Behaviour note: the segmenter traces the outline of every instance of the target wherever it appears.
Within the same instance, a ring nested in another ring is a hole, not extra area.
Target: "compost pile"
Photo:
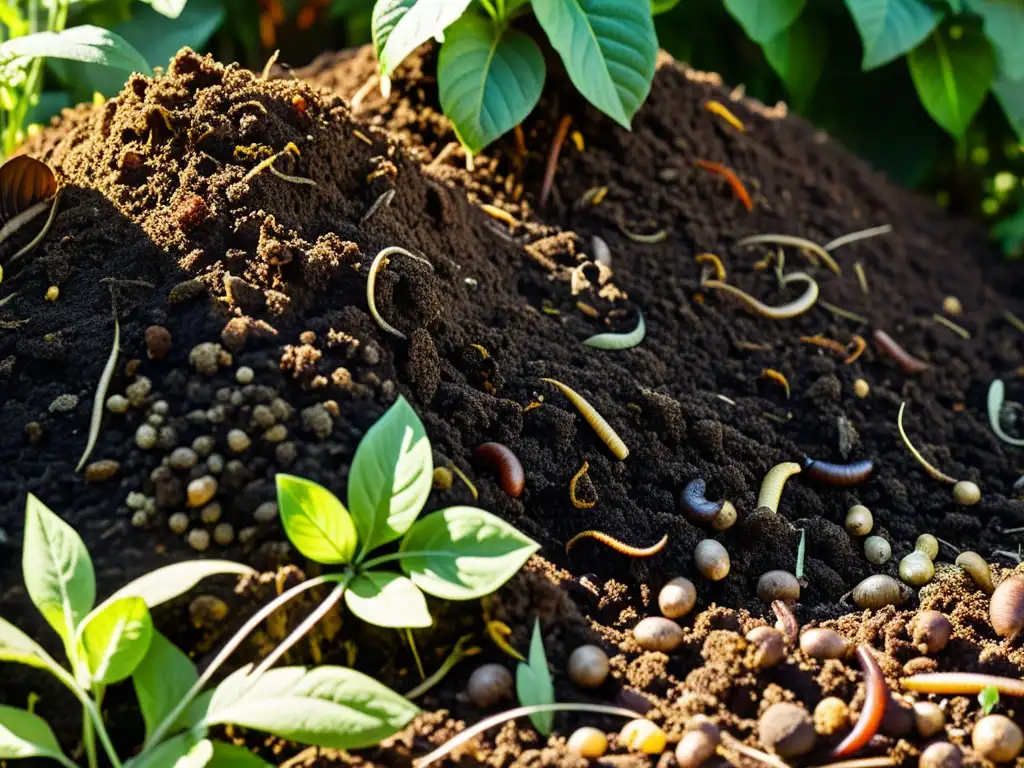
[[[860,707],[863,689],[853,661],[814,662],[799,652],[778,668],[757,670],[741,635],[774,619],[755,591],[764,571],[793,570],[802,530],[806,536],[805,582],[795,612],[800,623],[829,620],[852,641],[872,643],[892,684],[906,672],[944,668],[1020,675],[1024,652],[1002,646],[987,623],[987,598],[956,568],[943,568],[919,601],[951,615],[956,638],[943,653],[925,659],[905,629],[911,614],[889,607],[866,616],[839,599],[865,576],[895,571],[922,532],[992,559],[993,550],[1014,550],[1024,508],[1011,487],[1023,466],[987,425],[985,397],[992,378],[1006,379],[1008,400],[1022,400],[1021,335],[1003,313],[1024,314],[1018,273],[999,263],[975,225],[953,220],[930,202],[900,191],[809,126],[731,94],[716,78],[664,60],[632,133],[610,126],[556,82],[523,129],[523,147],[503,139],[466,170],[450,127],[436,109],[430,53],[412,58],[397,74],[387,103],[363,88],[374,69],[367,50],[320,61],[298,77],[269,80],[184,50],[157,79],[136,77],[107,105],[72,110],[25,148],[54,168],[65,189],[51,230],[32,257],[0,285],[0,524],[9,542],[0,562],[0,614],[36,630],[17,566],[25,494],[31,491],[80,530],[95,559],[102,593],[159,564],[205,551],[268,569],[292,560],[273,508],[277,470],[311,478],[344,497],[347,468],[362,434],[401,392],[427,425],[436,465],[455,465],[480,489],[477,502],[461,481],[433,493],[427,509],[471,502],[504,517],[543,545],[542,556],[486,606],[489,615],[512,626],[511,645],[524,651],[534,615],[540,617],[559,700],[613,701],[646,710],[675,737],[696,713],[713,715],[735,735],[757,745],[756,717],[774,702],[796,699],[809,709],[830,694]],[[836,249],[841,276],[787,248],[785,268],[813,275],[825,301],[869,322],[838,316],[819,304],[797,318],[773,321],[702,285],[701,252],[720,256],[729,282],[774,306],[797,297],[761,262],[773,249],[737,247],[744,235],[795,234],[819,242],[886,223],[893,232]],[[422,701],[427,714],[368,758],[386,766],[407,762],[481,713],[460,694],[472,665],[464,663]],[[629,632],[641,617],[657,613],[657,588],[680,574],[697,583],[697,604],[682,646],[670,654],[642,652]],[[876,470],[865,485],[842,491],[796,476],[787,483],[777,513],[757,508],[758,488],[771,466],[805,457],[840,463],[871,458]],[[465,764],[570,765],[562,739],[545,742],[528,728],[509,726],[468,753]],[[345,624],[360,649],[356,664],[401,691],[417,683],[410,656],[393,633],[373,637]],[[87,481],[74,471],[85,446],[93,395],[113,341],[116,312],[121,352],[109,392],[128,399],[123,413],[106,412]],[[679,508],[678,493],[696,476],[739,511],[736,525],[722,533],[689,522]],[[800,339],[819,335],[846,343],[885,329],[930,368],[910,376],[872,344],[856,361]],[[905,400],[909,435],[943,471],[981,486],[981,504],[964,508],[909,455],[896,430],[896,412]],[[588,640],[613,651],[612,680],[584,694],[563,674],[568,653]],[[526,467],[526,491],[512,499],[472,455],[485,440],[509,445]],[[588,399],[629,446],[629,458],[618,461],[567,400],[543,378],[562,381]],[[853,503],[868,505],[894,557],[873,567],[842,521]],[[479,606],[455,606],[422,641],[434,668],[467,625],[480,632]],[[547,153],[560,119],[571,112],[580,137],[562,147],[548,206],[537,204]],[[692,564],[695,545],[711,536],[726,546],[732,570],[721,582],[701,579]],[[376,253],[398,245],[431,263],[395,254],[377,276],[376,309],[407,338],[390,336],[370,317],[365,278]],[[629,558],[590,540],[564,547],[584,529],[597,529],[638,548],[669,538],[654,558]],[[640,310],[648,332],[639,347],[611,352],[582,345],[593,333],[632,331]],[[735,170],[753,197],[750,213],[698,159]],[[933,320],[950,294],[962,302],[965,339]],[[202,512],[188,507],[186,484],[208,474],[218,481]],[[208,650],[222,630],[183,628],[172,639]],[[913,755],[922,741],[882,739],[871,754]],[[946,712],[950,724],[969,729],[978,709],[961,699]],[[703,108],[709,98],[728,105],[746,127],[737,130]],[[329,764],[360,759],[309,750],[295,764]],[[0,700],[19,703],[36,682],[18,678]],[[321,650],[325,661],[345,663],[340,638]],[[595,234],[609,245],[610,263],[593,263]],[[560,716],[555,731],[566,735],[579,718]],[[292,745],[273,745],[275,760],[299,751]],[[838,731],[808,759],[824,758]],[[870,386],[864,399],[853,394],[857,378]],[[363,89],[356,115],[344,101]],[[783,373],[789,392],[762,371]],[[485,640],[491,660],[508,659]]]

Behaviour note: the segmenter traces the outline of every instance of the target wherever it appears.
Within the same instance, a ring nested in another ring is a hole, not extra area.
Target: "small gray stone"
[[[68,413],[72,411],[77,407],[79,400],[78,396],[71,394],[62,394],[55,398],[50,404],[48,408],[50,413]]]

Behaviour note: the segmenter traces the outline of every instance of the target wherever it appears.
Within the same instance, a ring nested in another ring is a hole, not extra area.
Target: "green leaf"
[[[213,742],[204,738],[193,746],[186,755],[176,761],[174,768],[204,768],[210,761],[214,754],[214,749]]]
[[[47,669],[56,664],[46,651],[26,634],[0,617],[0,661],[19,663],[42,669]]]
[[[74,636],[78,623],[92,610],[95,600],[95,577],[92,563],[82,539],[74,529],[50,510],[32,493],[27,498],[22,566],[26,589],[33,603],[67,645]]]
[[[1014,81],[1002,78],[994,82],[992,89],[993,94],[1000,105],[1010,125],[1016,133],[1019,141],[1024,143],[1024,79]]]
[[[356,551],[357,540],[356,530],[351,517],[339,499],[327,489],[311,481],[295,476],[279,473],[276,477],[279,510],[282,523],[288,537],[294,546],[306,557],[324,564],[348,564]]]
[[[360,442],[352,462],[348,482],[348,500],[361,547],[361,557],[379,546],[399,538],[409,529],[422,509],[431,491],[433,469],[431,448],[422,423],[405,398],[401,396],[367,432]]]
[[[469,151],[475,154],[525,119],[533,109],[540,97],[546,74],[544,59],[540,48],[528,35],[513,29],[501,29],[488,19],[474,14],[467,14],[450,27],[438,59],[437,73],[440,102],[445,115],[452,121],[458,138]]]
[[[0,759],[20,759],[36,757],[55,759],[63,753],[50,726],[40,717],[21,709],[0,705]]]
[[[78,629],[82,659],[86,663],[93,683],[105,685],[113,684],[129,677],[146,655],[152,636],[153,628],[151,616],[144,600],[138,597],[127,597],[103,605],[87,617]]]
[[[994,70],[992,53],[987,41],[978,31],[970,28],[961,28],[961,36],[955,39],[942,30],[938,30],[908,56],[908,63],[914,84],[922,103],[938,124],[957,139],[962,138],[975,114],[983,103],[993,80]]]
[[[208,764],[209,768],[274,768],[272,766],[253,753],[242,747],[215,740],[213,744],[213,755],[211,760]]]
[[[921,0],[844,0],[859,31],[863,46],[862,69],[866,71],[886,64],[914,48],[932,32],[940,21],[942,14]]]
[[[225,574],[246,575],[256,572],[251,567],[230,561],[220,560],[194,560],[174,564],[156,569],[134,580],[113,594],[105,603],[111,602],[128,597],[140,597],[150,609],[171,600],[185,593],[202,580],[210,576]]]
[[[153,731],[174,708],[198,679],[196,667],[189,657],[158,631],[154,630],[146,655],[132,673],[132,680],[145,726],[145,733],[147,741]]]
[[[806,0],[746,0],[724,0],[724,5],[729,12],[743,28],[749,38],[761,44],[765,43],[783,32],[799,17],[805,6]]]
[[[97,64],[129,72],[138,72],[149,75],[153,73],[144,57],[119,35],[97,26],[85,25],[67,29],[61,32],[41,32],[12,39],[0,44],[0,64],[22,67],[27,60],[38,57],[48,57]]]
[[[187,732],[173,737],[162,742],[148,751],[141,754],[125,763],[123,768],[176,768],[189,764],[180,762],[202,740],[191,733]]]
[[[652,15],[657,16],[671,11],[682,0],[651,0],[651,5]]]
[[[534,13],[563,62],[574,85],[590,103],[629,130],[632,118],[647,97],[654,74],[657,52],[657,42],[649,0],[534,0]]]
[[[516,677],[516,691],[521,706],[529,706],[555,703],[555,698],[553,681],[548,666],[538,619],[534,625],[527,663],[521,663],[517,666]],[[544,736],[550,735],[553,727],[554,712],[540,712],[530,714],[530,719],[536,729]]]
[[[816,19],[806,20],[802,17],[787,29],[762,45],[766,59],[786,86],[794,109],[801,110],[807,104],[814,93],[823,71],[826,56],[827,30],[825,24]]]
[[[142,0],[150,5],[158,13],[170,19],[176,19],[180,16],[186,5],[187,0]]]
[[[205,725],[233,724],[267,732],[284,739],[335,749],[356,749],[372,746],[401,729],[420,712],[414,704],[366,675],[347,668],[323,666],[308,670],[301,667],[288,667],[269,670],[253,683],[249,676],[251,664],[231,675],[218,686],[207,714]]]
[[[399,574],[381,571],[368,571],[357,576],[349,586],[345,594],[346,603],[351,611],[362,620],[380,627],[399,628],[421,628],[431,626],[432,620],[423,593],[406,577]]]
[[[509,523],[480,509],[458,506],[434,512],[416,523],[400,544],[402,567],[416,585],[426,593],[448,600],[464,600],[475,599],[491,593],[513,576],[540,546]]]
[[[998,689],[991,685],[986,687],[978,694],[977,698],[983,709],[985,715],[989,715],[998,703],[1000,698]]]
[[[996,51],[1001,75],[1012,80],[1024,80],[1024,4],[1018,0],[969,0],[969,9],[979,15],[983,21],[983,29]]]
[[[417,47],[431,38],[442,36],[446,28],[460,17],[470,4],[471,0],[377,0],[374,6],[371,24],[374,49],[380,64],[381,74],[388,76]]]

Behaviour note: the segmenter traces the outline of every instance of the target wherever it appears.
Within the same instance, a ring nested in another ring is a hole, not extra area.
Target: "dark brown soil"
[[[0,524],[10,541],[0,562],[0,614],[44,635],[20,586],[19,542],[25,493],[33,491],[80,530],[96,559],[102,592],[191,550],[166,520],[184,509],[184,482],[209,470],[209,459],[184,472],[155,471],[172,449],[209,434],[228,463],[227,430],[248,429],[254,445],[219,474],[222,518],[247,540],[208,551],[267,569],[292,559],[276,523],[254,524],[254,509],[274,498],[273,474],[280,469],[315,479],[343,496],[348,465],[361,434],[400,392],[411,400],[427,426],[438,464],[454,461],[478,485],[481,505],[514,523],[543,545],[541,558],[492,602],[491,613],[513,626],[512,645],[525,650],[533,617],[540,614],[560,700],[609,701],[642,692],[672,737],[694,713],[706,712],[756,745],[755,717],[773,702],[793,698],[810,709],[827,694],[860,704],[855,667],[796,656],[782,668],[754,673],[740,635],[768,617],[753,588],[764,570],[794,568],[800,527],[807,533],[806,585],[796,612],[800,622],[833,619],[851,611],[838,598],[870,572],[891,573],[923,531],[979,553],[1016,549],[1024,508],[1010,487],[1022,471],[1021,455],[997,441],[984,416],[988,383],[1003,376],[1010,400],[1023,400],[1021,335],[1002,313],[1024,314],[1020,272],[998,262],[976,225],[950,219],[930,202],[900,191],[807,125],[730,96],[715,78],[663,61],[649,99],[628,134],[600,118],[557,82],[525,127],[527,156],[502,140],[465,172],[459,152],[428,166],[454,136],[434,107],[431,57],[413,59],[398,76],[388,104],[371,92],[354,118],[346,103],[372,73],[366,50],[320,62],[297,79],[268,81],[185,52],[158,80],[135,79],[107,106],[73,111],[25,149],[52,164],[66,188],[52,229],[23,270],[8,269],[0,311]],[[763,231],[802,235],[820,241],[887,222],[895,232],[836,250],[843,276],[787,256],[817,277],[824,300],[870,318],[870,328],[834,316],[819,305],[796,319],[772,322],[701,286],[697,252],[721,255],[733,283],[771,303],[781,302],[771,271],[754,268],[762,253],[736,248],[734,240]],[[986,620],[988,602],[951,568],[920,599],[953,615],[960,631],[937,667],[1020,674],[1024,654],[1001,647]],[[111,346],[112,299],[121,324],[121,356],[109,394],[125,392],[135,376],[153,382],[146,406],[107,415],[93,458],[120,461],[115,479],[88,485],[73,470],[85,444],[93,393]],[[472,667],[465,663],[423,701],[429,714],[367,759],[383,765],[403,764],[454,734],[455,720],[481,716],[459,694]],[[655,591],[676,574],[695,579],[699,610],[683,648],[670,656],[639,652],[627,633],[640,617],[656,613]],[[776,515],[754,510],[760,482],[771,465],[806,456],[832,461],[874,459],[876,474],[852,493],[791,479]],[[397,634],[372,634],[350,621],[301,655],[346,664],[343,637],[357,639],[357,664],[402,691],[415,685],[411,656]],[[890,683],[918,656],[903,627],[911,614],[888,610],[840,618],[838,628],[882,652]],[[558,735],[546,744],[522,723],[485,742],[463,764],[572,765]],[[912,378],[871,347],[855,364],[799,341],[818,332],[843,342],[882,327],[933,368]],[[737,526],[718,534],[689,523],[676,505],[680,488],[697,475],[740,510]],[[894,417],[905,399],[909,435],[946,472],[981,484],[982,504],[963,509],[915,463],[898,438]],[[598,636],[612,652],[614,680],[592,695],[573,689],[562,670],[573,646]],[[527,468],[526,492],[513,500],[470,457],[486,439],[507,443]],[[560,379],[589,399],[630,446],[629,459],[617,462],[578,415],[541,377]],[[854,500],[869,506],[894,552],[889,565],[871,568],[841,522]],[[384,333],[367,313],[364,276],[375,253],[393,244],[423,253],[435,269],[398,256],[378,276],[377,307],[409,336],[407,343]],[[586,147],[564,146],[549,207],[536,207],[548,144],[566,110]],[[421,641],[434,668],[463,630],[481,630],[476,604],[458,608]],[[633,560],[586,541],[565,554],[568,538],[591,527],[643,547],[668,534],[669,545],[652,559]],[[696,577],[691,557],[696,542],[713,534],[731,553],[730,577],[714,584]],[[580,341],[601,329],[631,329],[641,308],[649,331],[640,347],[619,353],[590,349]],[[184,600],[157,619],[183,626],[174,638],[202,660],[221,632],[187,629]],[[736,171],[754,196],[754,212],[744,210],[722,180],[695,166],[697,158],[722,162]],[[159,399],[169,404],[159,448],[141,451],[133,437]],[[193,346],[221,342],[232,357],[208,376],[189,363]],[[960,297],[966,341],[931,319],[948,293]],[[274,401],[287,438],[277,444],[253,424],[254,409]],[[143,333],[154,323],[169,329],[173,344],[164,359],[148,360]],[[585,260],[595,234],[612,248],[612,276],[607,283]],[[739,134],[702,108],[709,97],[728,104],[747,125]],[[274,167],[314,186],[251,170],[292,141],[297,146]],[[157,509],[133,528],[127,494],[138,491],[155,500]],[[39,680],[19,674],[0,698],[20,705]],[[577,510],[567,486],[586,459],[591,469],[578,491],[597,505]],[[459,482],[430,498],[429,509],[473,500]],[[521,222],[511,233],[472,204],[498,204]],[[621,234],[618,222],[641,231],[668,230],[660,244],[636,244]],[[362,761],[313,750],[296,757],[295,766]],[[961,699],[950,708],[950,722],[968,730],[978,712]],[[231,629],[248,602],[269,594],[256,589],[232,601]],[[572,205],[596,185],[609,187],[600,206]],[[760,374],[767,367],[787,375],[793,399]],[[838,448],[841,418],[857,433],[848,456]],[[334,415],[327,434],[313,430],[316,404]],[[70,414],[48,411],[62,393],[80,398]],[[265,753],[286,761],[297,748],[268,743]],[[395,199],[363,223],[374,201],[391,189]],[[871,287],[865,296],[852,272],[859,260]],[[240,365],[256,371],[252,386],[235,383]],[[561,738],[583,719],[558,717]],[[39,706],[51,718],[65,702],[58,697]],[[853,396],[857,377],[870,383],[870,397]],[[902,742],[895,756],[913,755],[919,744]],[[133,734],[125,723],[118,739],[130,749]],[[51,284],[61,289],[54,304],[42,298]],[[60,734],[71,746],[76,729],[69,722]],[[211,528],[192,510],[192,528]]]

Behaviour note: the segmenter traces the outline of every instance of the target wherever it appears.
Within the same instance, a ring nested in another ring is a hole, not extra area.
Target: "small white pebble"
[[[157,432],[155,428],[147,423],[139,426],[135,434],[135,441],[138,447],[143,450],[150,450],[156,445],[157,439]]]
[[[253,513],[254,520],[258,523],[263,524],[270,523],[278,517],[278,506],[276,502],[270,501],[260,504]]]
[[[227,442],[230,450],[236,453],[241,453],[247,450],[251,443],[250,437],[243,430],[237,429],[231,429],[227,435]]]
[[[234,529],[230,523],[220,523],[215,528],[213,534],[214,541],[221,546],[225,546],[231,544],[234,538]]]
[[[164,418],[161,414],[153,413],[148,415],[146,419],[147,423],[155,427],[161,427],[164,423]]]
[[[219,454],[214,453],[209,456],[206,461],[207,469],[214,474],[219,474],[223,471],[225,464],[224,458]]]
[[[156,513],[156,502],[155,497],[146,497],[144,505],[142,509],[147,515],[152,515]]]
[[[187,470],[194,466],[198,460],[198,455],[193,449],[185,447],[178,447],[169,455],[169,465],[172,469],[179,470]]]
[[[143,493],[137,492],[130,492],[126,499],[126,504],[130,509],[137,510],[141,510],[145,507],[146,497]]]
[[[209,532],[204,529],[197,528],[190,531],[187,537],[187,543],[194,549],[198,551],[205,551],[209,547],[211,538]]]
[[[266,431],[263,436],[263,439],[269,442],[276,443],[284,441],[288,435],[288,429],[282,424],[277,424]]]
[[[168,519],[168,524],[171,531],[177,534],[182,534],[188,529],[189,523],[189,518],[187,514],[182,512],[178,512],[171,515]]]
[[[131,526],[138,528],[142,528],[147,526],[149,521],[148,515],[143,510],[138,510],[133,513],[131,519]]]
[[[128,410],[129,404],[128,399],[121,395],[116,394],[109,397],[106,402],[106,406],[107,410],[113,413],[122,414]]]
[[[194,439],[191,445],[192,450],[200,457],[206,457],[212,452],[215,447],[216,442],[214,437],[207,435],[203,435]]]
[[[238,383],[243,385],[250,384],[254,378],[254,373],[253,369],[247,366],[242,366],[237,369],[235,378]]]
[[[48,409],[50,413],[67,413],[72,411],[77,407],[79,400],[78,396],[71,394],[62,394],[55,398],[50,404]]]
[[[218,486],[217,480],[209,474],[189,482],[187,489],[187,493],[188,505],[193,508],[198,508],[207,504],[216,494]]]
[[[169,403],[165,400],[160,400],[153,403],[150,409],[152,413],[158,414],[165,417],[169,412]]]
[[[152,383],[149,378],[140,376],[131,384],[126,387],[125,393],[131,405],[135,407],[142,406],[152,390]]]
[[[222,508],[220,504],[216,502],[213,502],[203,507],[200,513],[202,521],[206,524],[213,524],[218,522],[222,514]]]

